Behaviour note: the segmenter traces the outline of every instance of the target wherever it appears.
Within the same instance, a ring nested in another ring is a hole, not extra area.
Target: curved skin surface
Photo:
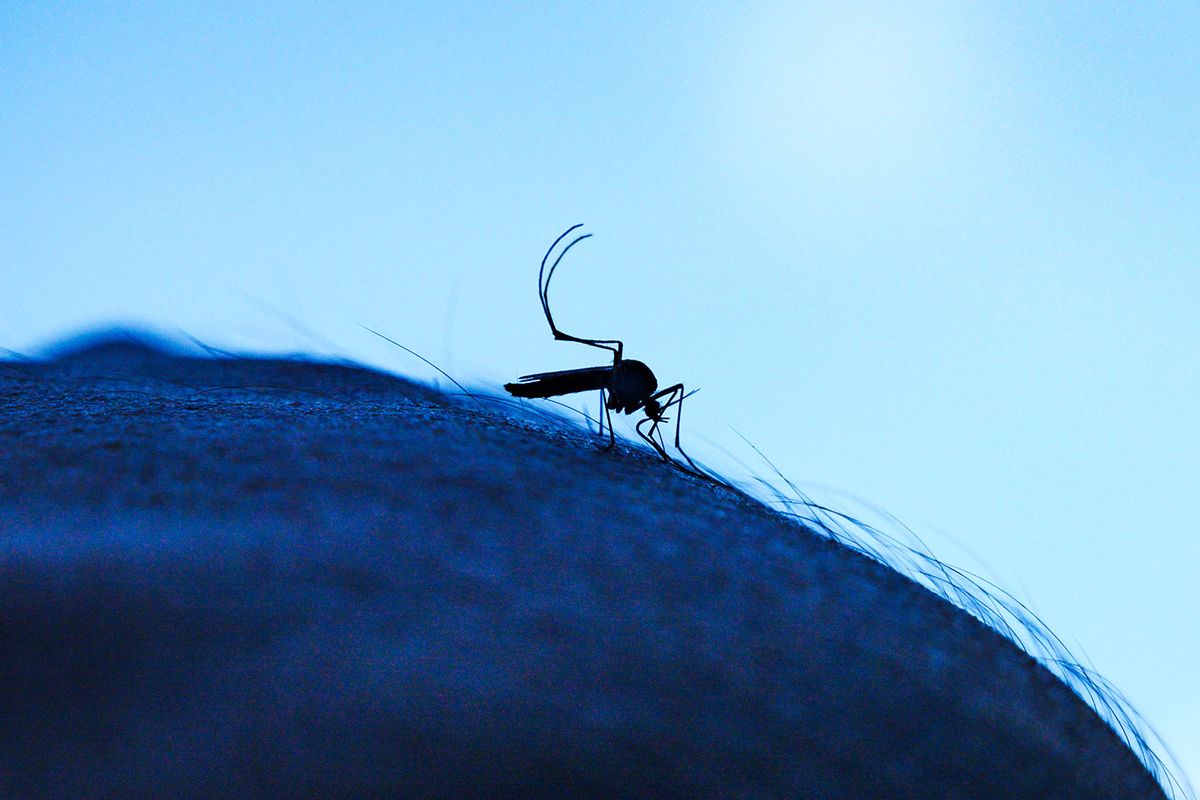
[[[355,367],[280,360],[189,358],[131,341],[101,344],[47,361],[0,362],[0,797],[432,797],[1162,798],[1162,790],[1112,731],[1069,689],[1001,636],[896,573],[815,535],[749,499],[672,470],[650,454],[627,449],[600,452],[584,431],[445,396],[430,388]]]

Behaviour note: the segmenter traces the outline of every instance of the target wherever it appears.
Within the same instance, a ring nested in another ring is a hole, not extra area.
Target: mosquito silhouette
[[[608,425],[609,440],[605,450],[616,444],[611,417],[613,410],[631,415],[641,410],[646,416],[635,425],[636,432],[667,462],[675,465],[666,448],[660,429],[661,424],[670,420],[665,413],[675,406],[676,414],[674,446],[696,474],[704,475],[680,445],[680,426],[683,400],[696,391],[686,393],[682,382],[658,391],[656,376],[644,362],[623,358],[623,344],[621,340],[590,339],[573,336],[562,331],[555,324],[548,301],[549,284],[567,251],[592,234],[578,235],[561,250],[547,271],[546,267],[551,255],[562,241],[583,225],[577,223],[557,238],[543,257],[539,271],[539,296],[544,313],[555,340],[575,342],[613,352],[613,365],[523,375],[518,382],[505,384],[505,389],[514,396],[524,398],[545,398],[594,390],[598,390]],[[599,435],[603,436],[605,420],[601,418]]]

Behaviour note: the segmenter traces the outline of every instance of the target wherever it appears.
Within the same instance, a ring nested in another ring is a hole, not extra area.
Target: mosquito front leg
[[[666,463],[672,463],[670,458],[664,447],[655,440],[654,435],[658,429],[658,422],[649,417],[639,421],[635,427],[635,429],[639,436],[650,445]],[[648,423],[652,424],[649,434],[642,430],[642,426]]]
[[[664,414],[673,406],[677,407],[675,426],[674,446],[692,468],[696,472],[700,471],[688,454],[682,448],[680,442],[682,419],[682,409],[683,401],[688,396],[681,382],[655,393],[651,398],[661,402],[661,407],[659,415],[659,420],[665,420]],[[657,431],[658,427],[657,420],[652,431]]]

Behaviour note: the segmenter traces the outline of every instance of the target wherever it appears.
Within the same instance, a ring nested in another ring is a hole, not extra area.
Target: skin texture
[[[682,474],[640,450],[599,451],[586,433],[487,403],[488,409],[397,378],[346,366],[275,360],[186,358],[120,338],[48,361],[0,363],[0,797],[424,797],[1161,798],[1163,792],[1120,740],[1076,695],[1011,643],[905,578],[810,532],[743,496]]]

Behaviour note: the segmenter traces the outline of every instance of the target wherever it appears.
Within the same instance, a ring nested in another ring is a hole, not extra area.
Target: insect
[[[676,412],[674,446],[697,474],[703,474],[680,445],[680,425],[683,400],[694,392],[686,393],[682,382],[660,390],[655,375],[644,362],[623,357],[623,343],[619,340],[581,338],[561,331],[555,324],[548,301],[549,284],[567,251],[592,234],[580,234],[564,247],[547,270],[546,266],[551,255],[562,241],[583,225],[577,223],[557,238],[543,257],[538,277],[539,295],[543,311],[555,340],[574,342],[610,351],[613,355],[613,365],[540,373],[522,376],[518,382],[505,384],[505,389],[516,398],[546,398],[598,389],[608,427],[609,440],[605,450],[616,444],[611,417],[613,410],[630,415],[642,410],[646,416],[635,425],[636,432],[668,463],[675,464],[668,453],[659,427],[670,419],[664,415],[675,406]],[[604,434],[604,419],[600,420],[600,436]]]

